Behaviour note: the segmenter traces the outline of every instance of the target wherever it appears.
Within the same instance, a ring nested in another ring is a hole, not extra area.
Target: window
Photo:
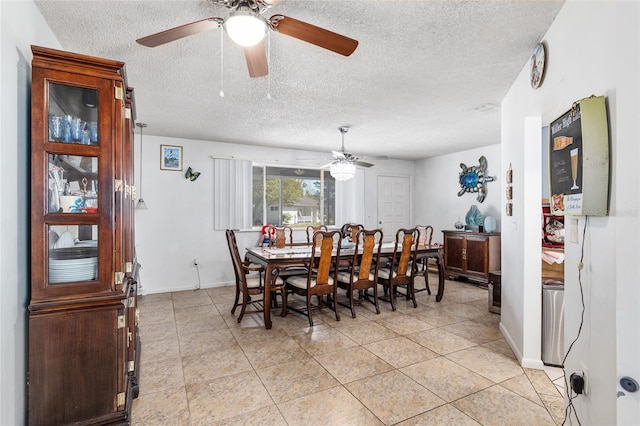
[[[288,225],[292,227],[303,227],[320,224],[335,225],[335,181],[327,171],[310,169],[257,166],[253,166],[253,226],[260,226],[264,224],[283,225]]]

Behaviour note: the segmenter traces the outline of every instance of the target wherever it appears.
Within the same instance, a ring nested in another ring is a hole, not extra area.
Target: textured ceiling
[[[500,102],[563,5],[563,1],[383,1],[375,0],[321,1],[285,0],[265,12],[265,17],[280,13],[359,40],[359,47],[347,58],[270,30],[270,76],[250,79],[242,50],[224,34],[224,48],[221,56],[221,29],[191,36],[153,49],[136,44],[135,39],[193,21],[216,16],[225,17],[227,8],[202,0],[160,1],[36,1],[38,7],[65,50],[126,62],[128,84],[135,89],[137,120],[149,124],[144,134],[317,151],[325,158],[329,150],[340,150],[341,137],[338,127],[344,125],[352,127],[345,137],[345,150],[360,155],[415,159],[500,143]],[[487,105],[494,108],[484,112],[477,110]],[[221,83],[225,96],[220,98]]]

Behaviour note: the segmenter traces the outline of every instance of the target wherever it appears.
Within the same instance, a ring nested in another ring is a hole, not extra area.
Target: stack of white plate
[[[97,276],[97,257],[88,257],[90,258],[72,259],[49,259],[49,283],[75,282],[80,281],[95,280]]]
[[[96,246],[81,246],[77,247],[54,249],[50,250],[49,257],[49,283],[54,283],[73,282],[95,280],[97,277],[97,270],[98,262]]]

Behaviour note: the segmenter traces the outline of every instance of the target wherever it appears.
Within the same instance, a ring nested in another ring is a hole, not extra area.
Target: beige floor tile
[[[487,348],[480,346],[470,348],[446,355],[447,358],[497,383],[517,376],[523,373],[522,369],[516,361],[501,354],[494,352]]]
[[[236,345],[235,347],[231,347],[215,351],[186,356],[182,357],[182,364],[185,383],[191,383],[203,381],[207,381],[247,371],[253,371],[253,369],[240,347]]]
[[[233,417],[222,420],[212,422],[211,425],[230,426],[244,426],[249,425],[272,426],[287,426],[287,423],[284,419],[277,406],[275,404],[270,406],[261,408],[243,413]]]
[[[483,309],[479,309],[465,304],[453,304],[451,305],[447,305],[442,308],[444,311],[453,315],[472,320],[482,316],[486,313]]]
[[[468,426],[479,426],[479,423],[449,404],[447,404],[436,408],[397,424],[397,426],[441,426],[445,425]]]
[[[450,402],[460,398],[479,391],[493,385],[493,382],[447,359],[443,357],[439,357],[399,369],[405,374],[446,401]]]
[[[358,346],[315,356],[316,361],[330,373],[336,379],[343,384],[388,371],[394,368],[393,367],[369,351],[362,347]]]
[[[184,385],[183,371],[181,361],[179,357],[160,360],[153,360],[153,358],[146,358],[141,361],[139,383],[140,395],[159,392],[170,389],[175,389]]]
[[[554,381],[559,378],[564,378],[564,371],[562,368],[544,365],[543,369],[549,378],[553,381]]]
[[[280,317],[280,309],[272,310],[273,329],[265,330],[262,313],[246,313],[241,323],[229,312],[236,292],[233,286],[143,296],[139,297],[141,341],[140,396],[134,402],[132,423],[142,425],[232,425],[259,424],[269,425],[354,424],[373,425],[402,422],[406,425],[456,424],[461,425],[490,424],[561,424],[564,413],[562,387],[551,382],[558,371],[521,369],[511,349],[499,332],[500,316],[487,311],[486,291],[468,283],[446,280],[444,300],[435,303],[437,276],[431,275],[432,296],[425,291],[417,293],[418,307],[414,309],[411,303],[398,298],[398,311],[392,312],[389,303],[380,302],[381,315],[376,315],[374,306],[368,303],[356,305],[357,318],[352,318],[348,309],[340,307],[341,321],[335,321],[333,312],[326,308],[314,315],[315,327],[309,327],[307,318],[298,314]],[[383,389],[405,396],[385,405]],[[497,387],[492,380],[502,380]]]
[[[196,317],[188,319],[176,320],[176,325],[179,335],[193,334],[198,333],[219,330],[227,330],[227,325],[223,318],[218,314],[207,317]]]
[[[289,426],[330,425],[375,426],[384,424],[350,393],[341,386],[337,386],[313,394],[304,396],[278,405]]]
[[[533,387],[527,376],[523,372],[523,374],[517,376],[500,383],[500,385],[513,392],[539,405],[544,406],[542,401],[537,393]]]
[[[179,335],[180,348],[180,352],[182,356],[196,355],[202,353],[215,352],[219,350],[236,346],[238,344],[232,333],[228,330],[214,330],[216,331],[205,332],[193,334]]]
[[[133,400],[132,411],[132,425],[163,425],[190,426],[188,403],[184,386],[146,394],[140,394],[137,398]]]
[[[387,340],[379,341],[364,345],[364,347],[395,368],[399,368],[424,361],[438,356],[439,355],[421,345],[408,339],[404,335],[396,338]]]
[[[404,335],[433,328],[434,326],[416,317],[408,315],[397,315],[375,320],[376,323],[389,329],[400,335]]]
[[[483,425],[534,425],[538,426],[551,425],[555,424],[549,413],[542,407],[500,386],[496,385],[458,400],[452,403],[456,408],[465,413]]]
[[[180,353],[179,342],[178,338],[171,335],[167,335],[166,338],[151,340],[147,340],[141,332],[141,353],[145,354],[143,360],[152,360],[156,361],[166,359],[180,358]]]
[[[176,321],[184,321],[203,318],[208,318],[217,317],[222,319],[220,314],[213,304],[205,304],[205,305],[186,307],[174,308],[175,318]]]
[[[249,411],[270,406],[274,403],[255,372],[250,371],[216,379],[208,382],[196,382],[186,386],[191,422],[192,426],[207,425],[240,415]]]
[[[482,344],[482,346],[490,349],[501,354],[513,359],[517,359],[511,348],[507,342],[504,338],[497,340],[493,341]]]
[[[357,346],[357,343],[335,329],[327,329],[325,330],[314,330],[308,333],[294,336],[293,337],[296,342],[312,356],[349,347]]]
[[[165,310],[151,310],[147,311],[146,309],[142,310],[139,319],[139,325],[142,327],[149,325],[164,324],[173,324],[175,320],[174,319],[174,313],[172,308],[169,308]]]
[[[443,309],[429,308],[424,309],[413,313],[408,314],[437,327],[441,327],[450,324],[461,322],[465,320],[459,316],[453,315],[444,311]]]
[[[566,408],[564,397],[560,395],[548,395],[542,394],[540,396],[543,402],[545,407],[557,425],[561,425],[563,423],[565,414],[565,406]]]
[[[280,364],[267,368],[258,370],[257,373],[271,396],[277,404],[306,395],[310,394],[333,387],[339,384],[334,377],[329,374],[317,361],[310,358]]]
[[[364,323],[351,325],[339,328],[339,331],[355,342],[361,345],[381,340],[384,340],[397,337],[397,334],[393,331],[373,321],[368,321]]]
[[[393,424],[409,418],[444,404],[444,401],[425,388],[397,370],[387,372],[350,383],[344,386],[385,424]]]
[[[423,331],[406,335],[407,338],[437,353],[442,355],[468,348],[476,345],[476,344],[468,340],[443,330],[443,329],[435,328]]]
[[[140,325],[138,330],[140,338],[144,341],[147,342],[158,340],[177,341],[177,332],[176,327],[174,321],[169,323],[164,323],[150,324]]]
[[[537,393],[541,395],[546,395],[554,397],[558,395],[558,391],[554,384],[551,382],[546,374],[543,370],[539,370],[527,368],[523,368],[525,373],[529,379]]]
[[[487,342],[501,339],[503,337],[500,331],[494,327],[490,327],[471,321],[466,321],[449,325],[442,327],[442,329],[457,335],[468,340],[478,344],[486,343]]]
[[[266,340],[249,344],[244,344],[242,348],[254,369],[263,369],[278,364],[285,363],[291,361],[305,359],[311,356],[303,349],[291,337],[283,337],[279,339]]]

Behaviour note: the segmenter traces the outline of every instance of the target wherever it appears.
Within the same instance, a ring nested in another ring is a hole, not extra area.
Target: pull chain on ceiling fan
[[[265,50],[264,38],[269,29],[345,56],[351,55],[358,46],[358,41],[317,26],[279,14],[272,15],[268,20],[261,14],[282,0],[208,0],[213,4],[227,7],[231,10],[225,18],[211,17],[176,27],[137,39],[136,42],[146,47],[156,47],[185,37],[215,29],[222,26],[232,40],[244,47],[245,57],[250,77],[259,77],[268,75],[268,62]]]

